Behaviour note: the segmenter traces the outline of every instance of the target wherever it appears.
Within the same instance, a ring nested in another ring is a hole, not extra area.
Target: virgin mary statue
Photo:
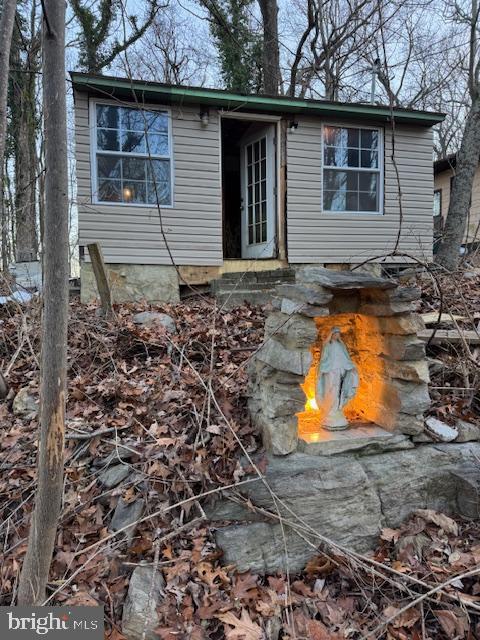
[[[342,410],[349,400],[354,397],[358,386],[358,375],[357,370],[340,336],[341,332],[338,327],[333,327],[323,347],[320,362],[317,369],[316,400],[318,406],[324,413],[322,424],[328,430],[340,430],[348,428],[348,423]]]

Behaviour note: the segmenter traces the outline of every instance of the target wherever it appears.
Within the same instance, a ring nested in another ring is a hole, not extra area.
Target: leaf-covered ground
[[[160,325],[144,327],[133,324],[133,314],[146,308],[127,304],[116,309],[116,317],[108,323],[96,316],[94,308],[71,304],[69,330],[69,372],[65,469],[65,495],[49,586],[51,604],[102,604],[105,608],[109,639],[120,640],[122,607],[131,573],[138,563],[154,563],[166,579],[165,596],[159,608],[159,639],[331,639],[381,637],[402,640],[436,638],[480,638],[476,614],[480,607],[480,581],[477,575],[461,578],[402,612],[402,608],[435,585],[476,568],[480,560],[480,527],[476,524],[455,521],[435,512],[418,512],[400,530],[384,530],[374,557],[377,569],[367,570],[360,560],[321,550],[300,575],[257,576],[224,566],[202,506],[211,496],[195,497],[243,480],[239,440],[248,453],[261,453],[260,440],[251,427],[246,406],[246,364],[263,338],[264,311],[245,306],[218,314],[211,299],[153,308],[173,316],[179,333],[171,337]],[[0,364],[12,389],[0,406],[2,437],[0,441],[1,570],[2,604],[9,604],[14,597],[33,505],[38,418],[13,414],[14,395],[22,387],[38,399],[39,309],[34,305],[24,310],[12,305],[0,308]],[[143,500],[146,508],[130,542],[121,535],[113,536],[109,526],[118,500],[128,503]],[[101,484],[102,473],[113,464],[126,465],[129,474],[111,490]]]

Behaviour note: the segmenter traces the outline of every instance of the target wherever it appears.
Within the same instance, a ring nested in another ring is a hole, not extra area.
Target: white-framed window
[[[94,119],[92,147],[92,170],[93,198],[96,203],[116,203],[146,206],[172,206],[172,151],[170,115],[167,110],[121,106],[102,102],[95,102],[92,106],[92,118]]]
[[[355,127],[335,125],[323,125],[323,179],[322,208],[324,212],[347,213],[383,213],[383,132],[381,128],[363,127]]]

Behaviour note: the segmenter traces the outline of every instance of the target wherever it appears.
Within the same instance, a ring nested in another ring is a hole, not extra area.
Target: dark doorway
[[[222,118],[221,123],[222,171],[222,196],[223,218],[223,250],[225,259],[242,259],[242,208],[243,204],[241,182],[241,146],[244,138],[253,134],[264,127],[265,123],[258,122],[242,119]]]

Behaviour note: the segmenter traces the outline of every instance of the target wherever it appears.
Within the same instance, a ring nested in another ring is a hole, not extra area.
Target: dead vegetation
[[[245,306],[219,314],[212,300],[204,299],[175,306],[164,305],[151,310],[168,313],[176,322],[176,335],[155,322],[149,326],[134,324],[133,315],[146,308],[127,304],[116,308],[113,320],[100,319],[93,308],[71,303],[69,329],[69,363],[64,502],[48,589],[50,604],[104,604],[109,638],[121,640],[121,613],[131,571],[140,564],[154,565],[165,579],[164,595],[158,609],[160,638],[226,639],[231,640],[381,638],[404,640],[480,638],[480,568],[480,525],[455,520],[431,511],[418,512],[398,530],[383,530],[376,553],[368,558],[340,550],[319,538],[316,556],[300,575],[258,576],[224,567],[203,507],[221,488],[249,481],[240,462],[242,454],[261,454],[260,442],[251,427],[246,406],[246,363],[263,338],[264,312]],[[0,361],[11,391],[0,407],[3,432],[0,447],[2,605],[14,601],[33,501],[38,419],[32,399],[38,400],[39,308],[35,301],[25,310],[13,303],[0,308]],[[477,372],[463,369],[464,352],[443,344],[431,354],[443,367],[433,378],[434,411],[445,419],[478,417]],[[452,292],[455,302],[464,295],[466,301],[447,308],[461,315],[475,313],[480,289],[478,279],[462,282],[462,296]],[[111,530],[118,504],[141,505],[140,515],[123,529]],[[422,311],[438,310],[438,299],[426,283]],[[18,406],[13,402],[18,390],[26,387],[29,400]],[[119,475],[112,487],[105,477],[114,469]],[[264,470],[262,457],[257,472]]]

